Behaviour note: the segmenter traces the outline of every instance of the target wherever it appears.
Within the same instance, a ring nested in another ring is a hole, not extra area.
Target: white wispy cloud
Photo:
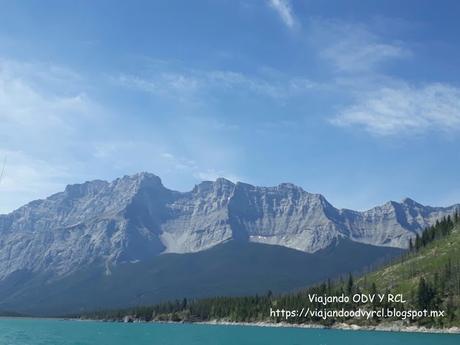
[[[68,160],[73,159],[64,148],[73,145],[72,140],[81,136],[80,130],[91,122],[91,116],[100,115],[100,109],[86,94],[83,89],[74,90],[79,84],[80,76],[65,68],[48,64],[0,59],[0,157],[8,156],[6,170],[0,187],[1,203],[0,213],[9,210],[38,197],[44,197],[62,188],[65,180],[71,180],[71,169],[67,169]],[[58,159],[66,156],[66,160]]]
[[[7,157],[4,176],[0,182],[0,214],[8,212],[15,208],[20,206],[29,201],[50,195],[61,189],[64,183],[64,180],[72,175],[65,165],[51,164],[47,160],[39,159],[24,152],[10,150],[0,149],[0,157]]]
[[[341,72],[357,73],[361,72],[370,73],[375,72],[380,65],[388,61],[410,57],[411,53],[410,49],[406,48],[402,42],[396,41],[388,41],[371,31],[366,25],[341,21],[321,20],[313,20],[311,23],[311,40],[316,47],[320,56],[326,60],[332,62],[336,69]]]
[[[323,53],[324,56],[333,61],[337,68],[343,71],[367,71],[373,68],[379,64],[394,58],[400,58],[405,57],[409,54],[404,48],[395,44],[368,42],[364,44],[360,42],[344,40],[335,46],[327,48]]]
[[[173,97],[180,100],[184,100],[197,92],[202,87],[200,78],[191,74],[187,75],[183,73],[172,72],[170,73],[161,73],[149,78],[142,77],[134,75],[121,75],[114,80],[121,85],[131,88],[159,95],[165,97]]]
[[[335,66],[333,83],[344,90],[343,94],[350,98],[349,104],[340,108],[335,116],[329,119],[330,123],[339,126],[356,127],[378,136],[408,135],[430,131],[448,131],[460,129],[460,89],[446,83],[429,82],[422,84],[413,84],[385,73],[384,64],[413,57],[413,53],[404,42],[388,40],[374,32],[370,27],[362,24],[339,21],[321,20],[314,20],[311,24],[312,35],[311,40],[317,49],[319,57]]]
[[[203,93],[228,90],[236,92],[244,92],[283,101],[290,97],[301,95],[306,92],[322,87],[321,85],[305,77],[291,77],[280,74],[273,76],[261,75],[263,76],[254,76],[227,70],[183,70],[178,72],[159,73],[148,76],[126,75],[121,75],[116,78],[112,78],[118,85],[164,97],[171,97],[177,100],[184,101],[203,96]]]
[[[181,157],[179,157],[169,152],[163,152],[159,155],[170,164],[173,169],[178,170],[197,171],[195,170],[199,169],[197,164],[195,161]]]
[[[283,22],[287,27],[292,29],[296,24],[296,22],[291,5],[289,0],[269,0],[269,3],[270,7],[274,9],[278,14]]]
[[[413,86],[401,82],[399,86],[383,87],[373,91],[359,93],[354,104],[347,107],[332,119],[332,123],[342,126],[358,126],[374,134],[384,136],[399,135],[403,133],[419,133],[432,130],[450,131],[455,130],[460,130],[460,89],[447,84],[433,83],[419,87]]]
[[[33,128],[35,130],[58,127],[62,128],[66,126],[66,121],[70,121],[72,117],[78,114],[84,114],[91,107],[91,103],[84,93],[57,94],[43,90],[39,90],[34,84],[40,83],[39,79],[43,76],[44,80],[43,83],[54,82],[52,83],[60,82],[62,77],[61,70],[53,67],[47,70],[47,73],[40,68],[43,66],[37,66],[38,71],[43,71],[39,73],[35,71],[33,75],[28,74],[28,69],[33,70],[30,64],[25,64],[23,69],[20,68],[19,64],[0,60],[0,116],[3,126],[12,125],[19,125]]]

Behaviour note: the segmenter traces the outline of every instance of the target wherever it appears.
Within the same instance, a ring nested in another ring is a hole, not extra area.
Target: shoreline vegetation
[[[204,322],[203,324],[215,325],[244,326],[267,327],[301,328],[312,329],[333,329],[342,330],[365,331],[376,331],[399,332],[422,333],[431,333],[454,334],[460,334],[460,327],[453,327],[442,329],[431,328],[412,326],[399,325],[395,323],[393,324],[384,324],[373,326],[361,326],[356,324],[338,323],[331,326],[327,326],[315,324],[301,324],[295,325],[287,323],[270,323],[266,322],[246,323],[236,323],[221,321],[217,321],[213,322]]]
[[[309,323],[303,324],[295,324],[284,322],[264,322],[260,321],[256,322],[235,322],[219,320],[190,322],[180,321],[161,321],[155,320],[151,321],[147,321],[126,316],[125,318],[116,320],[112,319],[72,319],[74,318],[64,320],[77,321],[92,321],[103,322],[126,323],[141,323],[164,324],[179,324],[202,325],[229,326],[259,327],[276,328],[291,328],[314,329],[349,330],[350,331],[371,331],[392,332],[415,333],[451,334],[460,334],[460,327],[440,328],[430,328],[422,326],[409,325],[405,325],[399,322],[387,323],[371,326],[364,326],[351,323],[339,323],[328,326],[320,324]]]

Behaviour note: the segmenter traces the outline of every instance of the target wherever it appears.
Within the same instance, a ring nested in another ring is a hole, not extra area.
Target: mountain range
[[[0,308],[15,311],[39,312],[58,295],[68,297],[58,305],[69,307],[50,309],[49,313],[92,308],[100,296],[110,290],[115,278],[122,281],[128,276],[139,283],[121,297],[114,293],[103,306],[109,306],[115,303],[127,304],[155,302],[164,298],[200,296],[204,290],[210,295],[224,292],[231,294],[255,293],[263,289],[288,290],[322,279],[351,270],[358,270],[390,256],[395,256],[408,246],[409,240],[440,218],[454,212],[460,205],[445,207],[425,206],[407,198],[400,202],[392,201],[363,212],[335,208],[322,195],[309,193],[289,182],[273,187],[259,187],[240,182],[234,183],[223,178],[198,184],[190,192],[178,192],[166,188],[158,177],[149,173],[140,173],[109,182],[98,180],[67,186],[65,190],[42,200],[36,200],[6,215],[0,215]],[[248,282],[234,289],[222,288],[225,277],[213,280],[219,270],[226,272],[230,266],[236,277],[245,270],[249,281],[254,272],[265,272],[270,276],[270,267],[263,267],[269,262],[275,263],[279,259],[294,267],[274,269],[271,278],[258,285]],[[182,289],[177,288],[176,274],[187,276],[189,262],[200,262],[196,272],[210,272],[207,276],[193,282],[181,281]],[[72,292],[81,289],[83,276],[86,280],[87,293],[70,303]],[[323,256],[328,256],[326,268],[320,273],[311,269]],[[42,286],[56,294],[40,299],[36,296]],[[245,253],[253,260],[256,251],[255,262],[242,262],[240,253]],[[202,289],[203,281],[215,282],[216,288]],[[353,252],[362,253],[343,266]],[[158,292],[158,284],[175,293]],[[291,272],[282,278],[274,273]],[[289,283],[294,276],[303,277]],[[302,267],[307,261],[311,267]],[[166,279],[160,272],[166,272]]]

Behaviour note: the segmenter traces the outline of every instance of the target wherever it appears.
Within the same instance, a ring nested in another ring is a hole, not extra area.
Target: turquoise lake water
[[[327,330],[319,329],[272,328],[233,326],[162,324],[133,324],[34,319],[0,319],[0,345],[155,345],[281,345],[300,345],[304,344],[313,345],[391,345],[396,344],[413,345],[441,345],[460,344],[460,335],[381,332]]]

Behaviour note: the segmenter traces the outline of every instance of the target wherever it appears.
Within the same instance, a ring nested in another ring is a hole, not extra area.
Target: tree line
[[[455,224],[459,222],[459,214],[457,210],[452,217],[449,214],[448,216],[436,221],[435,225],[428,227],[423,231],[421,235],[417,234],[414,241],[411,238],[409,241],[409,252],[417,251],[426,246],[435,240],[443,238],[447,236],[451,233],[454,228]]]

